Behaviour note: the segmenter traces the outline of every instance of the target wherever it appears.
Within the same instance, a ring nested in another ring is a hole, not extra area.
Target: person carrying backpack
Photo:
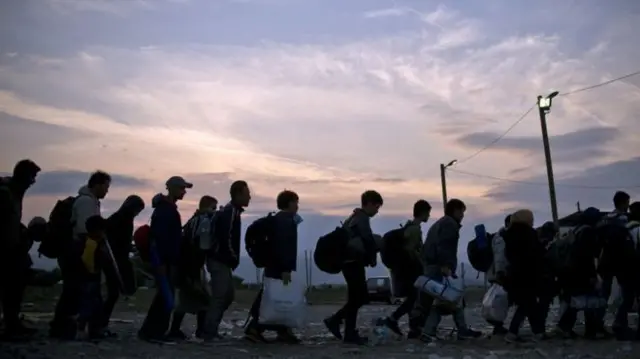
[[[615,277],[622,291],[624,287],[631,285],[630,280],[630,265],[633,258],[628,258],[629,250],[629,235],[626,227],[628,220],[627,213],[630,201],[630,195],[624,192],[619,191],[614,194],[613,200],[615,208],[613,212],[607,214],[600,220],[597,226],[598,235],[601,248],[601,252],[598,263],[598,272],[602,279],[602,287],[601,294],[604,300],[608,302],[611,295],[613,280]],[[614,332],[619,339],[623,339],[624,335],[621,331],[617,331],[614,324]],[[606,312],[603,308],[599,313],[603,321]]]
[[[428,231],[421,253],[425,276],[433,280],[442,282],[446,277],[456,277],[458,245],[460,235],[459,233],[466,208],[464,202],[458,199],[450,199],[445,206],[445,215],[433,224]],[[419,298],[416,302],[424,311],[426,318],[420,339],[427,344],[437,339],[437,330],[441,320],[442,314],[434,305],[435,298],[425,293],[420,293]],[[481,337],[481,332],[473,330],[467,326],[463,308],[459,306],[453,310],[453,318],[458,331],[457,335],[459,340]]]
[[[183,199],[188,189],[193,188],[193,184],[178,176],[172,176],[165,182],[167,194],[157,193],[152,200],[153,212],[151,216],[149,237],[150,247],[150,261],[154,271],[156,292],[142,325],[138,332],[138,337],[144,341],[161,344],[173,342],[167,335],[173,310],[177,272],[180,259],[180,253],[182,238],[182,225],[181,216],[178,210],[177,202]]]
[[[299,205],[299,195],[292,191],[285,190],[278,195],[276,200],[278,211],[273,217],[272,228],[269,229],[269,256],[271,260],[264,266],[264,277],[282,280],[286,284],[292,281],[292,273],[296,271],[297,263],[298,233],[297,225],[301,222],[301,217],[297,214]],[[276,341],[297,345],[300,341],[289,328],[278,326],[267,326],[259,324],[260,312],[263,290],[261,288],[250,310],[251,319],[245,331],[245,338],[253,342],[260,343],[267,342],[262,333],[266,330],[274,330],[277,334]]]
[[[374,268],[377,264],[377,257],[378,247],[376,243],[376,238],[371,229],[370,219],[376,215],[383,204],[383,198],[377,191],[367,190],[361,196],[361,207],[355,209],[351,215],[343,224],[349,235],[344,262],[341,269],[347,285],[347,303],[331,317],[325,319],[324,323],[331,334],[347,343],[365,345],[369,340],[365,337],[360,336],[356,328],[358,312],[360,308],[368,302],[368,293],[365,268],[369,266]],[[343,320],[345,324],[344,337],[340,327]]]
[[[578,335],[573,331],[577,318],[577,314],[580,309],[572,307],[572,298],[582,297],[587,298],[598,297],[598,286],[601,280],[597,274],[595,260],[599,254],[599,247],[597,233],[595,228],[599,218],[599,211],[592,207],[586,209],[580,216],[579,225],[573,229],[573,239],[568,245],[564,260],[564,270],[558,272],[558,281],[560,285],[560,300],[564,303],[565,309],[557,323],[557,327],[563,336],[568,339],[574,339]],[[589,339],[595,339],[601,325],[595,311],[591,309],[585,309],[586,324],[585,337]]]
[[[233,301],[235,293],[233,282],[233,271],[238,267],[240,258],[241,228],[241,214],[251,201],[251,192],[247,182],[239,180],[232,183],[230,189],[231,201],[216,213],[214,236],[215,240],[207,254],[206,265],[211,277],[212,294],[210,307],[207,312],[207,316],[203,339],[208,340],[213,340],[221,337],[218,331],[224,314]]]
[[[4,314],[5,332],[1,339],[8,340],[13,340],[31,337],[35,333],[34,329],[25,327],[20,319],[21,304],[30,268],[29,243],[24,227],[21,222],[22,218],[22,206],[25,193],[35,182],[37,176],[41,169],[32,160],[22,160],[16,164],[11,177],[0,179],[0,305]]]
[[[410,330],[409,337],[417,338],[420,333],[420,327],[424,322],[423,318],[413,310],[419,292],[413,286],[415,280],[421,275],[423,270],[420,255],[420,251],[423,244],[421,224],[426,223],[429,219],[432,207],[426,200],[418,200],[413,207],[413,219],[408,221],[402,228],[402,233],[403,237],[394,240],[401,240],[401,249],[404,253],[398,254],[399,260],[402,264],[390,269],[394,287],[399,291],[400,296],[406,296],[405,300],[400,304],[394,312],[385,319],[385,325],[398,335],[403,335],[399,327],[398,320],[406,314],[410,314],[409,323]]]
[[[505,246],[504,237],[506,229],[510,226],[511,215],[509,213],[504,220],[504,227],[500,228],[493,236],[491,240],[492,258],[493,258],[492,265],[486,273],[487,281],[492,284],[498,284],[504,288],[508,264],[505,253]],[[509,331],[504,327],[504,323],[496,321],[488,321],[493,327],[493,335],[504,335]]]
[[[54,318],[50,324],[50,336],[57,339],[70,340],[75,339],[78,327],[75,317],[78,313],[82,291],[82,277],[83,265],[81,259],[82,250],[87,233],[85,225],[88,218],[101,215],[100,201],[106,197],[111,183],[111,175],[101,171],[96,171],[90,176],[87,184],[79,189],[78,195],[71,203],[69,223],[71,227],[70,238],[57,238],[60,248],[57,260],[62,275],[63,287],[55,309]]]
[[[212,241],[214,219],[218,203],[217,199],[211,196],[205,195],[200,199],[198,208],[194,214],[187,222],[183,228],[183,238],[180,252],[181,258],[179,266],[179,278],[177,282],[179,289],[179,305],[174,312],[168,335],[169,339],[181,341],[189,339],[187,335],[180,329],[186,313],[196,314],[197,324],[195,335],[196,339],[204,339],[203,336],[209,299],[210,284],[204,282],[203,271],[206,253],[201,246]]]
[[[107,289],[107,295],[102,307],[103,309],[103,320],[104,334],[113,338],[116,334],[108,330],[109,321],[116,303],[121,292],[131,296],[135,291],[135,275],[133,267],[129,257],[132,250],[132,238],[134,227],[134,220],[140,213],[145,208],[145,204],[141,197],[134,195],[130,195],[124,201],[119,209],[106,219],[106,233],[107,241],[113,255],[113,262],[105,264],[103,271],[105,277]]]
[[[621,283],[620,288],[622,292],[622,301],[616,313],[613,327],[618,339],[628,340],[629,339],[640,340],[640,326],[636,329],[635,333],[632,333],[628,322],[628,315],[632,310],[634,303],[640,296],[640,202],[634,202],[629,207],[628,222],[626,226],[629,233],[628,244],[628,250],[631,255],[627,257],[629,262],[626,273],[623,285]]]

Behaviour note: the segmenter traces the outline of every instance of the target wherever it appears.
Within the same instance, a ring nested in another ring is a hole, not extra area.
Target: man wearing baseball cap
[[[175,284],[175,275],[172,275],[176,270],[179,263],[182,234],[182,224],[180,214],[177,207],[177,201],[182,200],[188,189],[192,188],[193,184],[188,182],[180,176],[173,176],[166,181],[167,195],[159,193],[152,198],[153,213],[151,217],[149,238],[152,248],[153,265],[157,275],[157,280],[166,280],[169,285],[170,295],[174,296]],[[166,335],[168,330],[172,311],[168,310],[171,306],[167,301],[166,294],[158,290],[150,307],[148,313],[138,334],[141,339],[157,343],[165,343],[170,342]],[[155,288],[161,288],[161,283],[157,282]]]

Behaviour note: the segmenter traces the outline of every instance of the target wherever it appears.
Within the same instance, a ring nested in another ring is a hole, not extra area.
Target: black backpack
[[[401,227],[389,231],[382,236],[382,244],[380,254],[382,262],[387,268],[393,270],[401,267],[407,264],[403,261],[404,247],[406,242],[405,235],[406,226],[399,226]]]
[[[245,248],[248,254],[257,268],[263,268],[268,265],[271,254],[271,245],[269,239],[269,237],[273,235],[275,218],[273,213],[270,213],[266,216],[258,219],[249,225],[245,234]]]
[[[486,233],[486,243],[483,247],[477,237],[475,238],[468,243],[467,248],[467,253],[469,262],[473,268],[479,272],[486,272],[490,269],[493,262],[493,258],[492,241],[494,234]]]
[[[62,200],[58,200],[50,214],[48,224],[48,232],[41,242],[38,249],[39,254],[51,259],[55,259],[59,257],[64,249],[65,245],[73,240],[73,224],[71,220],[72,216],[73,205],[77,197],[70,196]]]
[[[314,254],[314,261],[318,269],[329,274],[337,274],[341,272],[349,239],[349,232],[342,226],[335,229],[329,233],[319,238],[316,244]]]

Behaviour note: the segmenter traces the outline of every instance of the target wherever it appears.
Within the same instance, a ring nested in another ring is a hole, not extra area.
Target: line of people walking
[[[138,335],[139,339],[155,343],[172,343],[189,338],[180,328],[187,313],[197,315],[196,338],[202,342],[222,339],[219,329],[224,314],[234,301],[233,271],[239,266],[242,240],[242,214],[251,202],[251,191],[246,181],[236,181],[229,187],[229,202],[220,207],[216,198],[209,195],[203,196],[194,215],[183,223],[177,204],[194,185],[180,176],[172,176],[165,182],[166,192],[155,195],[150,203],[153,210],[149,223],[134,231],[134,220],[145,208],[146,202],[137,195],[130,195],[115,213],[106,218],[101,216],[101,200],[107,196],[113,180],[109,174],[97,170],[75,194],[57,202],[48,221],[41,218],[28,227],[21,224],[22,200],[26,191],[35,181],[40,168],[28,159],[16,164],[12,177],[0,184],[2,249],[1,294],[5,325],[4,340],[28,339],[34,332],[19,320],[20,304],[26,281],[22,275],[6,275],[21,267],[25,274],[30,266],[29,250],[34,242],[40,242],[38,250],[42,255],[56,259],[63,275],[63,287],[50,328],[50,337],[71,341],[84,331],[92,341],[116,336],[109,328],[109,320],[120,294],[131,295],[136,291],[135,274],[129,255],[135,251],[150,269],[155,281],[156,293]],[[599,304],[610,296],[613,277],[620,283],[623,301],[618,308],[613,329],[619,340],[632,338],[626,317],[639,294],[640,202],[630,204],[630,195],[619,191],[614,198],[615,211],[604,215],[593,207],[581,213],[569,235],[560,236],[556,227],[547,223],[536,231],[532,211],[519,210],[506,218],[504,228],[486,237],[489,258],[484,261],[489,282],[504,289],[516,310],[507,329],[503,320],[490,320],[495,334],[504,335],[508,342],[523,341],[518,332],[525,319],[529,319],[535,340],[547,339],[546,320],[552,300],[558,296],[565,308],[557,326],[563,336],[573,338],[577,312],[584,309],[587,320],[586,337],[593,338],[609,335],[604,326],[605,307]],[[421,226],[429,220],[432,207],[426,200],[418,200],[413,207],[413,216],[400,228],[380,236],[373,233],[370,222],[384,204],[381,193],[370,190],[362,193],[360,206],[336,229],[319,239],[314,256],[318,268],[333,274],[342,273],[347,285],[347,300],[343,307],[324,321],[327,330],[345,343],[364,345],[369,340],[356,329],[359,309],[368,302],[365,267],[376,267],[379,253],[384,265],[389,268],[399,297],[405,298],[401,305],[380,323],[402,336],[399,320],[404,315],[410,316],[408,338],[431,342],[439,339],[438,326],[443,315],[452,315],[457,328],[457,338],[461,340],[477,338],[483,334],[467,326],[464,309],[466,304],[450,305],[414,288],[414,282],[422,275],[436,281],[457,277],[458,247],[466,206],[462,200],[453,199],[445,204],[444,215],[430,226],[424,241]],[[245,248],[256,266],[264,269],[264,276],[289,284],[297,268],[298,226],[303,220],[298,213],[300,199],[297,193],[285,189],[275,200],[277,211],[253,222],[245,234]],[[245,332],[245,339],[257,343],[266,342],[264,331],[276,331],[278,342],[299,343],[300,339],[287,326],[262,324],[260,310],[264,295],[262,289],[255,298]],[[103,274],[107,285],[106,300],[100,289]]]

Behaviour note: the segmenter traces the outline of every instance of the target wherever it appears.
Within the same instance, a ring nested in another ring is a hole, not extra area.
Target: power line
[[[536,107],[536,103],[523,114],[513,123],[501,134],[495,139],[469,156],[457,161],[457,165],[468,161],[474,158],[484,151],[492,146],[498,142],[503,138],[521,122],[525,119],[528,114]]]
[[[447,171],[453,172],[465,175],[479,178],[490,179],[498,181],[514,183],[528,185],[547,186],[547,183],[534,182],[517,180],[502,178],[488,175],[480,174],[449,168]],[[573,188],[589,189],[598,190],[610,190],[629,189],[633,189],[640,188],[640,184],[628,186],[592,186],[588,185],[568,184],[556,183],[556,186],[560,186],[564,187]]]
[[[626,79],[635,76],[640,75],[640,70],[639,70],[610,80],[600,83],[588,86],[574,90],[566,92],[562,92],[557,96],[569,96],[578,93],[594,89],[600,87],[608,85],[612,83]]]

